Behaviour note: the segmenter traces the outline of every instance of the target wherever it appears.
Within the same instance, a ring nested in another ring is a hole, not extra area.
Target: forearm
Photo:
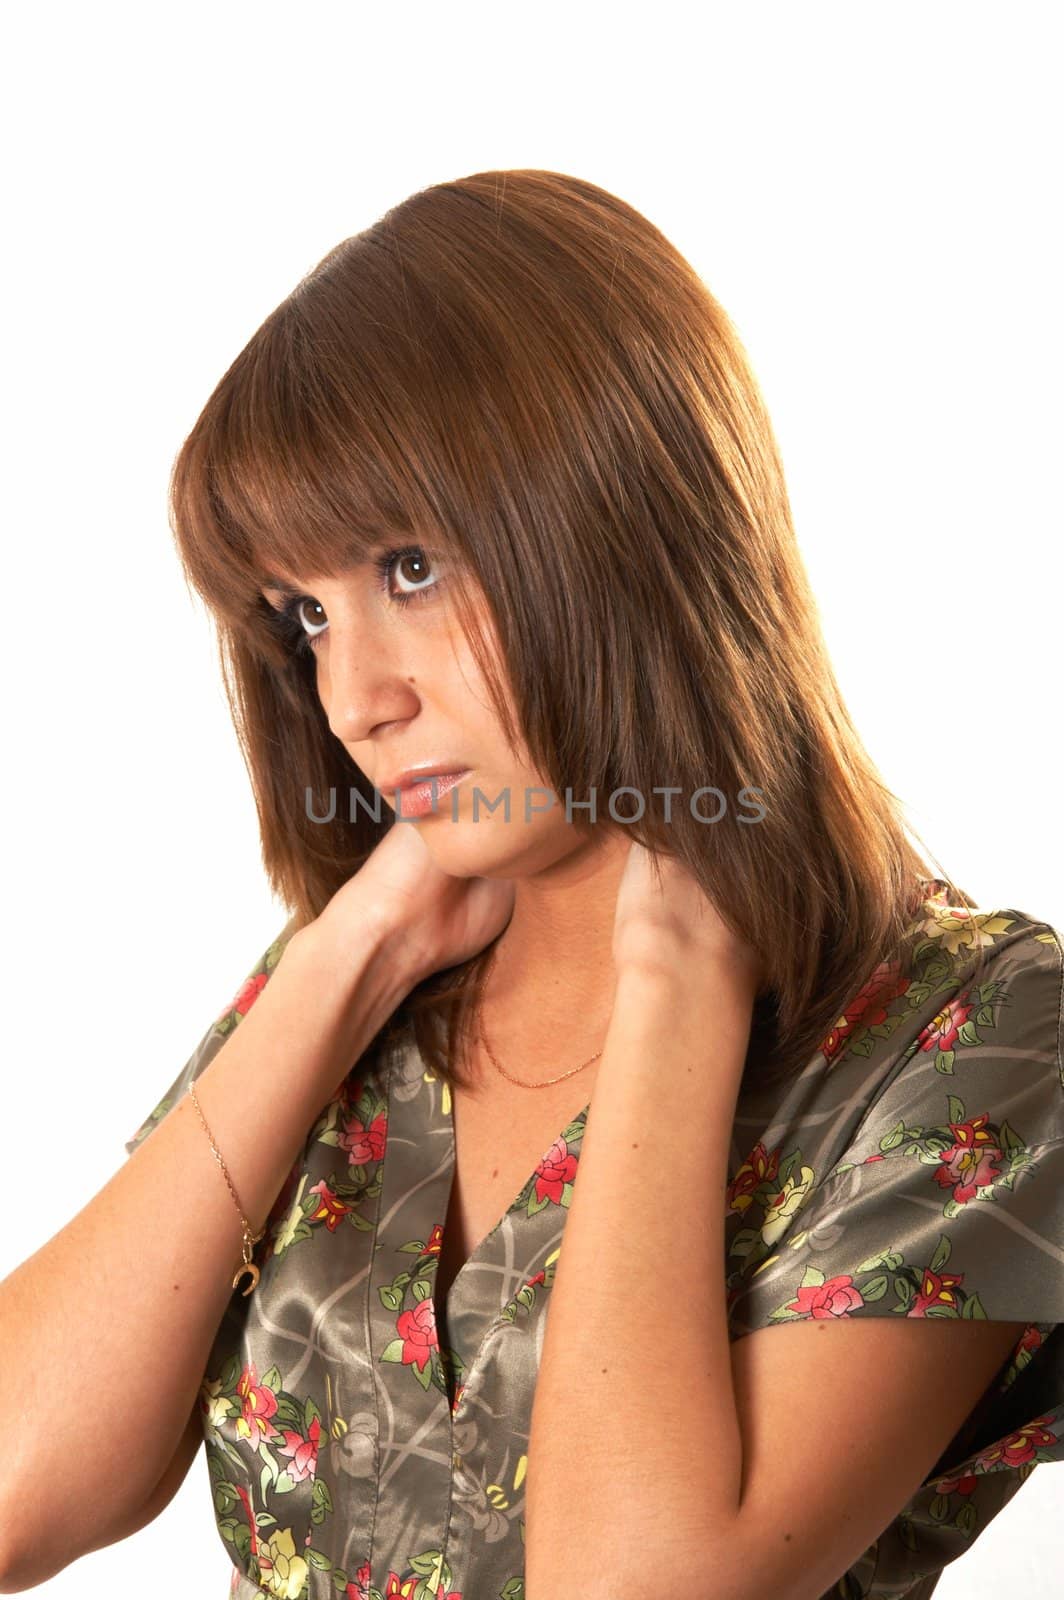
[[[526,1571],[528,1600],[545,1600],[563,1563],[566,1577],[587,1599],[623,1591],[635,1597],[690,1569],[684,1551],[706,1551],[737,1516],[741,1481],[741,1440],[731,1369],[725,1300],[724,1217],[730,1135],[749,1035],[752,1002],[730,968],[705,968],[622,972],[590,1110],[551,1296],[533,1407],[527,1484]]]
[[[241,1252],[240,1216],[187,1094],[96,1195],[59,1232],[0,1283],[0,1398],[10,1429],[0,1483],[4,1567],[45,1554],[55,1572],[98,1542],[101,1524],[118,1526],[132,1516],[166,1470],[195,1402],[209,1347],[230,1297]],[[313,925],[291,941],[259,998],[197,1080],[197,1096],[253,1231],[261,1228],[317,1113],[402,996],[406,980],[374,934],[352,938],[342,952],[316,938]],[[73,1363],[84,1402],[72,1404],[68,1376]]]

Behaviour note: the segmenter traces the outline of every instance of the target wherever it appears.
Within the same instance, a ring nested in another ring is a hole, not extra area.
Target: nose
[[[319,660],[318,679],[319,694],[332,734],[346,746],[352,746],[368,739],[382,725],[404,720],[416,714],[419,701],[401,662],[394,657],[386,640],[376,633],[372,638],[362,629],[356,636],[353,630],[330,621],[328,646]]]

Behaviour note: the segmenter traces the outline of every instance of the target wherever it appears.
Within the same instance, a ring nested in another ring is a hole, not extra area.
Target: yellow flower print
[[[224,1420],[236,1413],[237,1407],[234,1401],[229,1397],[221,1394],[221,1379],[203,1381],[200,1392],[205,1409],[206,1420],[211,1430],[217,1431]]]
[[[760,1230],[761,1241],[767,1248],[775,1244],[791,1219],[801,1208],[815,1180],[815,1172],[807,1166],[801,1166],[799,1181],[795,1181],[793,1175],[788,1178],[777,1196],[768,1207],[765,1220]]]
[[[951,958],[956,956],[959,950],[974,950],[978,944],[984,947],[992,945],[1011,928],[1015,919],[1003,917],[994,912],[973,913],[965,908],[956,906],[938,907],[931,905],[929,915],[922,924],[922,931],[927,937],[941,941]]]
[[[270,1595],[279,1596],[281,1600],[297,1600],[304,1588],[308,1575],[308,1565],[302,1556],[297,1555],[291,1529],[274,1530],[268,1540],[260,1539],[258,1551],[262,1584]]]

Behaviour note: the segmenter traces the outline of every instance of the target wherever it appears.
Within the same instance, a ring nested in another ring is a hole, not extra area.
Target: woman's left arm
[[[730,1530],[738,1511],[742,1464],[740,1428],[732,1379],[725,1300],[724,1222],[730,1136],[749,1035],[755,986],[744,967],[723,957],[708,962],[697,946],[668,945],[662,933],[654,961],[619,963],[614,1006],[595,1085],[551,1297],[532,1414],[526,1494],[526,1600],[541,1600],[561,1587],[585,1598],[667,1592],[671,1575],[680,1582]]]
[[[724,1249],[729,1147],[760,972],[755,954],[734,940],[687,873],[666,861],[660,886],[651,880],[646,852],[633,845],[618,897],[614,942],[616,990],[551,1295],[532,1411],[526,1489],[525,1600],[572,1593],[584,1600],[644,1600],[671,1593],[713,1594],[715,1600],[817,1600],[870,1548],[926,1479],[1024,1330],[1024,1323],[908,1315],[797,1317],[788,1330],[764,1325],[729,1344]],[[870,1249],[869,1227],[878,1223],[886,1251],[892,1247],[891,1189],[855,1225],[862,1259]],[[901,1183],[914,1165],[899,1156]]]

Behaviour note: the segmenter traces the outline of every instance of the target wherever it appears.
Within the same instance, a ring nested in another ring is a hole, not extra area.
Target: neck
[[[481,1017],[492,1049],[507,1070],[531,1080],[560,1073],[585,1060],[602,1047],[612,1007],[615,982],[612,940],[617,891],[628,853],[626,838],[579,848],[544,872],[516,880],[513,915],[500,940],[483,988]]]

